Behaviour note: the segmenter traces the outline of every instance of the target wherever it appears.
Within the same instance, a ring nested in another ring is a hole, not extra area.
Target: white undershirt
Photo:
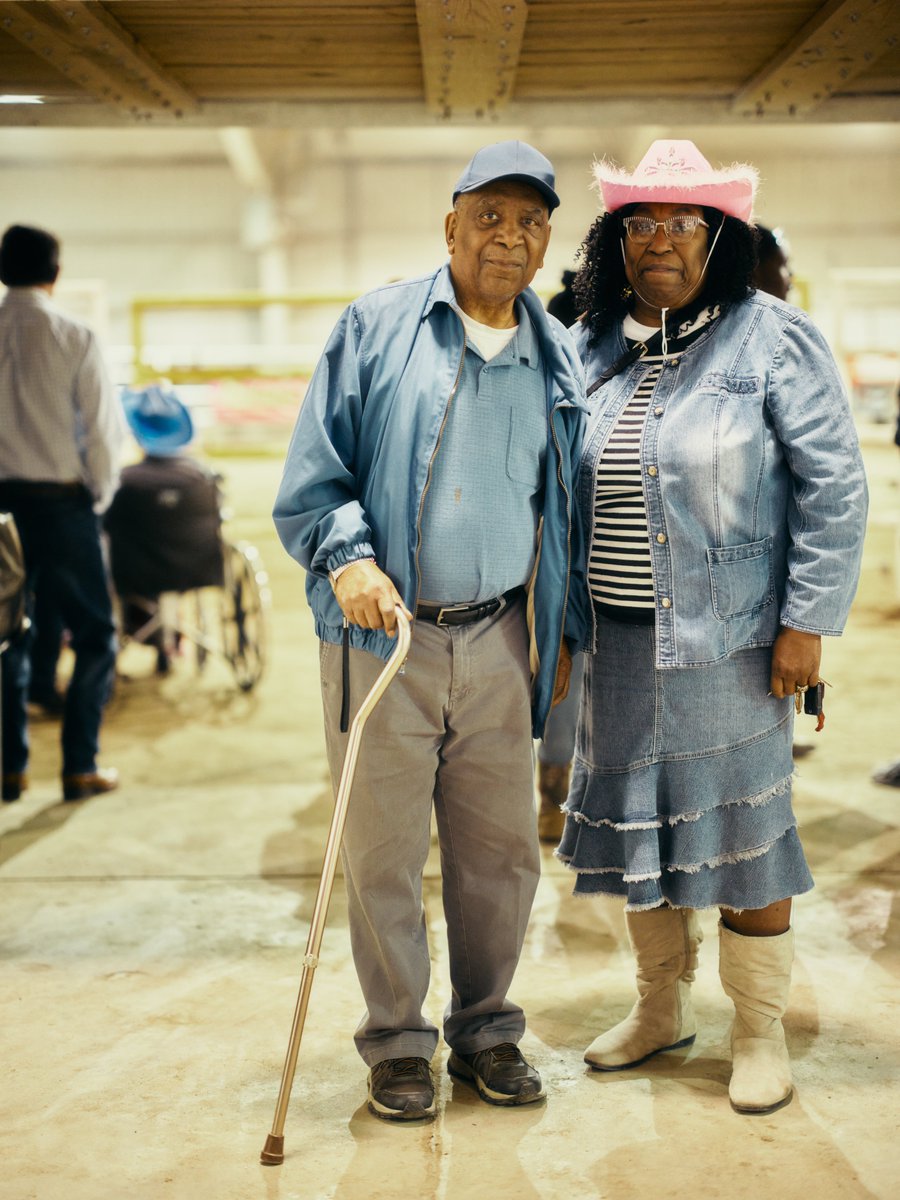
[[[501,329],[483,324],[473,319],[461,309],[457,309],[464,325],[467,341],[475,347],[485,362],[489,361],[503,350],[515,335],[518,329],[518,325],[508,328]]]
[[[644,342],[659,332],[659,327],[642,324],[638,322],[629,314],[624,319],[622,328],[624,335],[627,339],[636,340]]]

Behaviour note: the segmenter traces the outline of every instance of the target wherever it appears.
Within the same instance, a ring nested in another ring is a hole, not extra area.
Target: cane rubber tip
[[[284,1137],[271,1134],[268,1134],[265,1145],[261,1153],[260,1158],[261,1163],[265,1165],[277,1165],[283,1163],[284,1157]]]

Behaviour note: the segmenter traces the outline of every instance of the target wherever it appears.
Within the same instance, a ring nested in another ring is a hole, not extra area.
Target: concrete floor
[[[822,1200],[900,1196],[897,1084],[898,1034],[900,791],[870,782],[872,766],[900,754],[896,676],[900,610],[892,576],[898,456],[882,426],[865,437],[875,503],[861,596],[846,637],[827,645],[828,725],[813,754],[799,762],[795,805],[818,887],[796,905],[797,961],[787,1026],[796,1084],[794,1103],[770,1117],[737,1117],[727,1103],[729,1005],[717,982],[715,914],[704,914],[705,941],[696,992],[700,1032],[693,1048],[620,1075],[591,1074],[580,1059],[585,1045],[631,1006],[632,975],[619,902],[573,900],[570,878],[549,850],[515,992],[530,1017],[524,1047],[543,1072],[550,1096],[544,1106],[508,1111],[489,1108],[445,1074],[446,1049],[438,1057],[440,1115],[432,1126],[397,1127],[376,1121],[365,1112],[365,1071],[350,1038],[362,1006],[350,958],[342,884],[337,884],[286,1125],[286,1160],[279,1168],[257,1162],[273,1114],[330,810],[318,706],[316,649],[302,592],[302,576],[275,545],[267,512],[280,469],[276,459],[230,459],[221,463],[235,512],[234,533],[258,542],[271,571],[275,601],[269,673],[255,695],[240,695],[218,663],[198,679],[185,661],[168,680],[152,679],[150,652],[130,649],[104,731],[103,761],[122,770],[122,790],[78,805],[59,804],[57,730],[52,721],[34,721],[33,791],[0,813],[0,1023],[4,1082],[0,1094],[0,1197],[4,1200],[408,1200],[644,1200],[646,1196]],[[435,960],[430,1015],[437,1020],[448,992],[437,866],[431,863],[425,892]]]

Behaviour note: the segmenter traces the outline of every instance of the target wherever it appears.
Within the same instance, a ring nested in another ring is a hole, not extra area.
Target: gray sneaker
[[[463,1054],[453,1051],[448,1059],[448,1071],[454,1077],[475,1087],[480,1097],[488,1103],[501,1106],[523,1105],[541,1100],[545,1097],[539,1072],[526,1061],[514,1043],[503,1043],[473,1054]]]
[[[370,1071],[368,1083],[368,1109],[374,1116],[387,1120],[405,1120],[432,1119],[435,1114],[434,1082],[428,1061],[420,1056],[384,1060],[374,1065]]]

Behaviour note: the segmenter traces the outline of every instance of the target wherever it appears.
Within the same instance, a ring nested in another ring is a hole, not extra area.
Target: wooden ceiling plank
[[[79,40],[83,39],[85,46],[100,53],[114,64],[117,73],[122,72],[144,89],[156,104],[177,116],[198,109],[198,100],[151,56],[130,32],[125,28],[98,3],[85,3],[80,0],[66,0],[51,5],[68,23]]]
[[[97,46],[82,45],[83,33],[71,29],[62,10],[73,10],[79,6],[73,2],[65,3],[46,2],[40,6],[28,5],[12,0],[5,0],[0,7],[0,31],[8,34],[96,99],[109,106],[126,112],[133,117],[148,119],[157,113],[173,115],[197,109],[195,100],[187,110],[178,109],[148,90],[147,86],[132,77],[115,59]],[[105,37],[112,37],[108,30]]]
[[[898,45],[898,0],[830,0],[773,59],[736,94],[733,103],[734,111],[742,117],[766,117],[774,115],[793,117],[805,117],[834,96],[848,90],[848,83],[865,71],[887,50]]]
[[[528,11],[525,0],[416,0],[426,105],[429,111],[446,119],[465,113],[480,117],[490,116],[506,106],[512,96]]]

